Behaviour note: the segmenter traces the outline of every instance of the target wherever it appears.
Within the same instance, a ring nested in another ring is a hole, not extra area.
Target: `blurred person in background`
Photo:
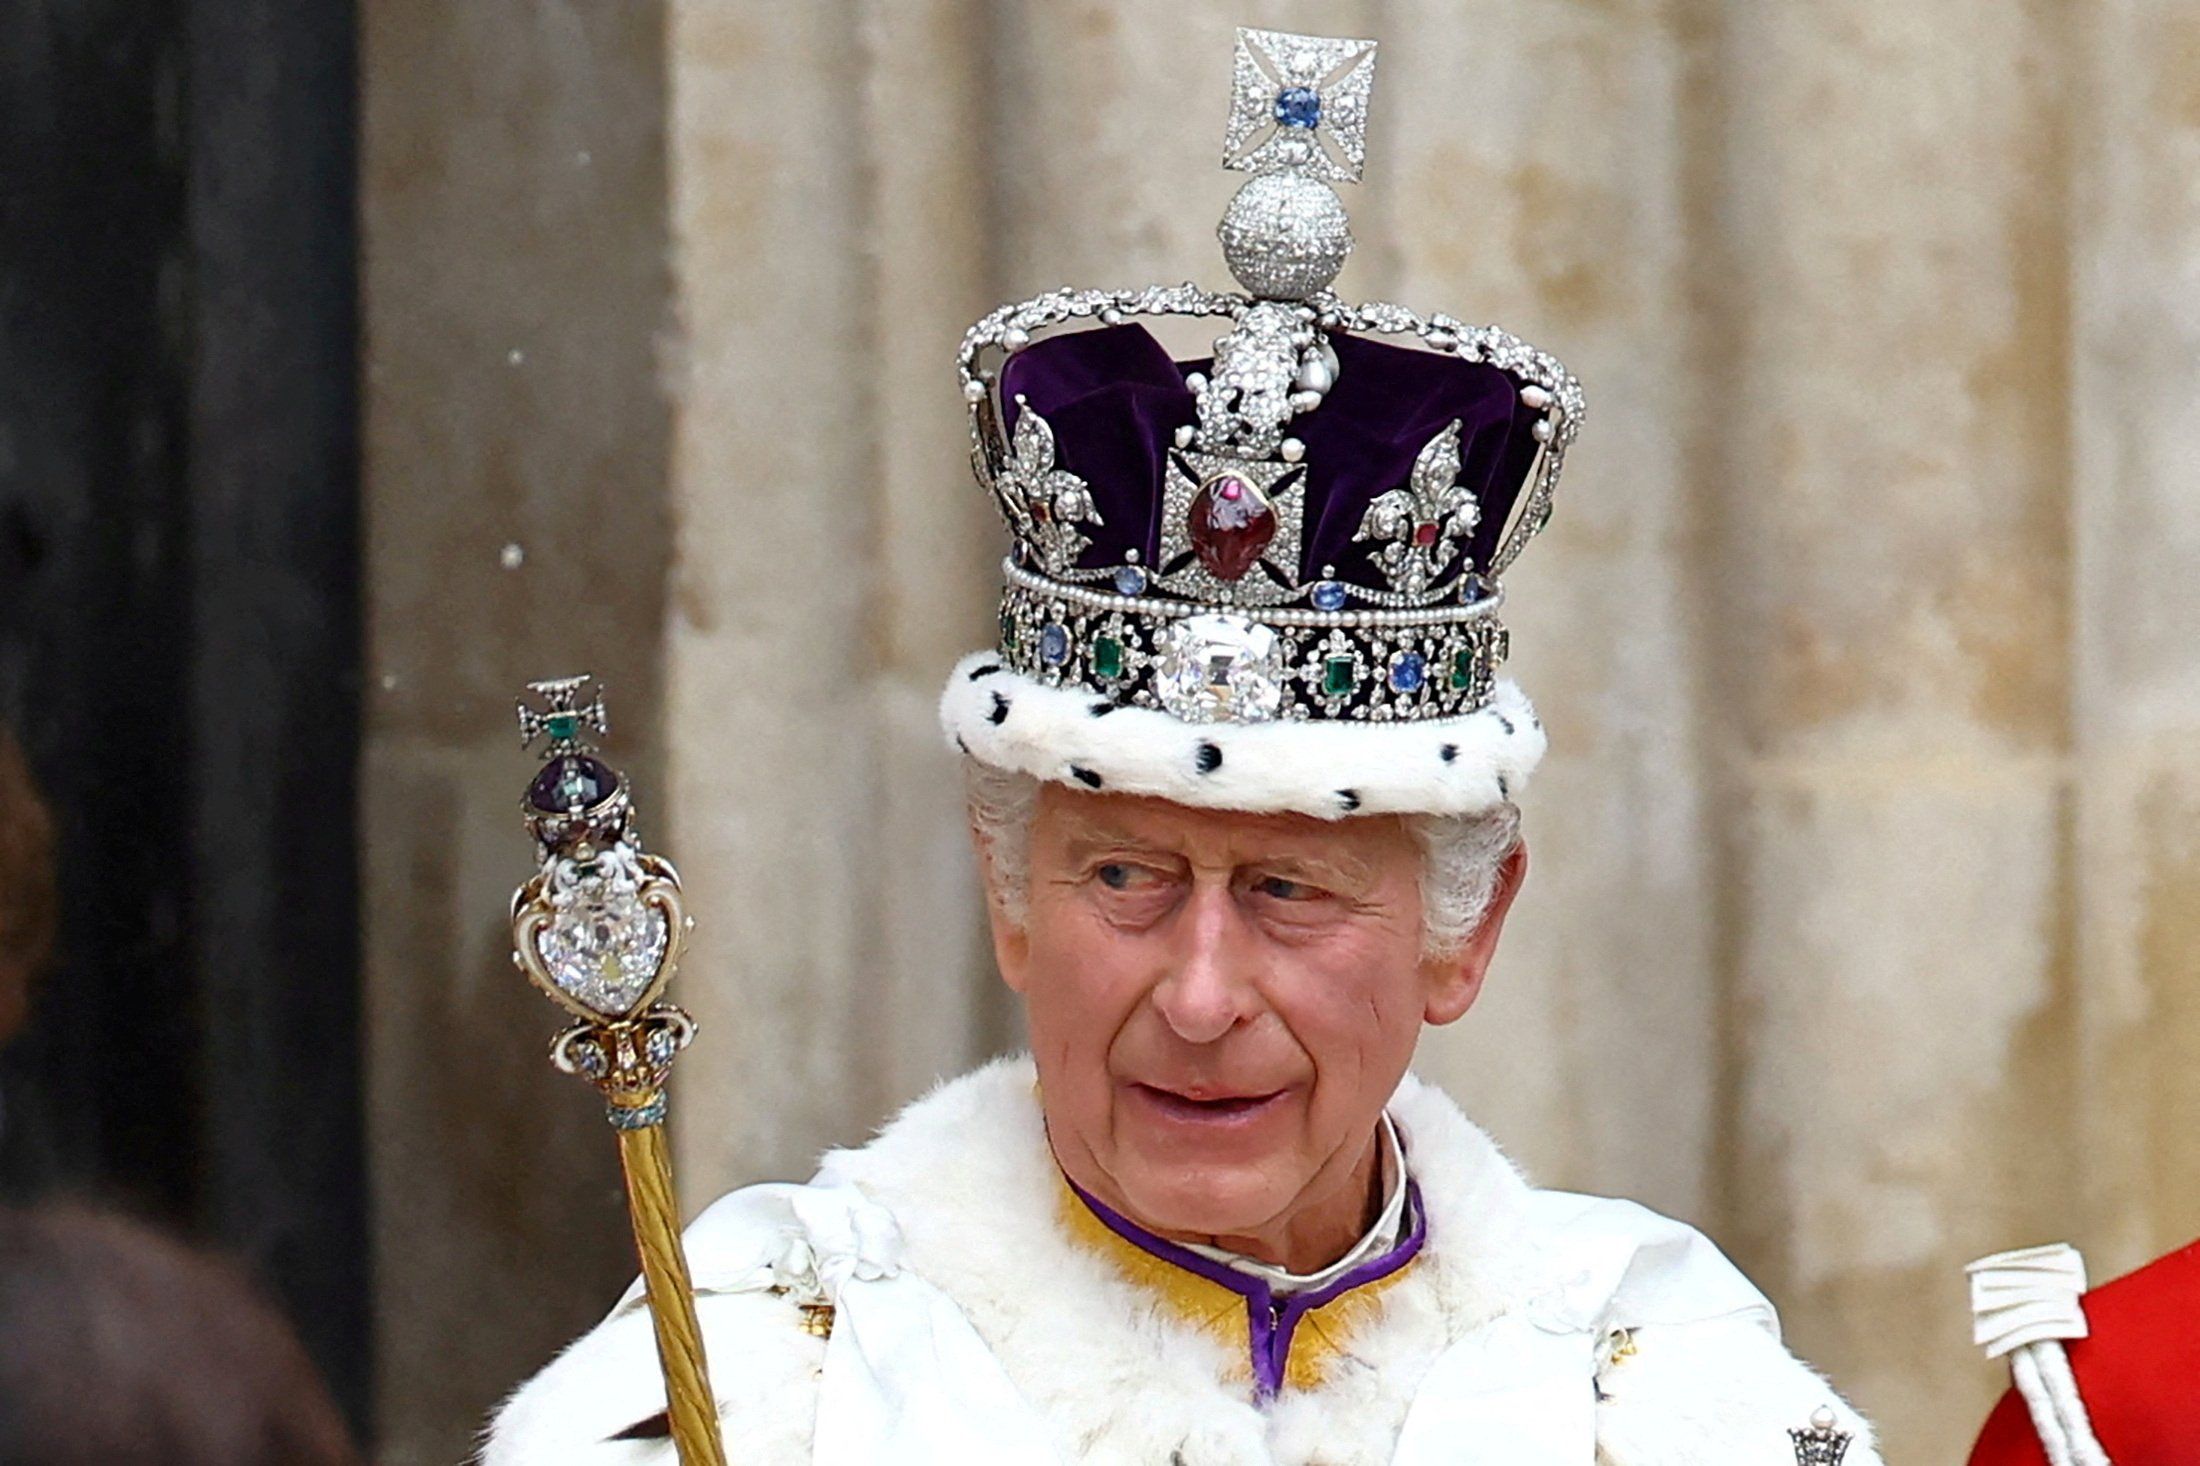
[[[4,1045],[26,1024],[34,982],[53,947],[58,898],[53,860],[53,822],[39,796],[21,746],[9,730],[0,725],[0,1045]]]
[[[332,1399],[287,1324],[235,1267],[118,1214],[76,1202],[50,1202],[27,1208],[0,1207],[0,1466],[346,1466],[359,1460]],[[56,941],[54,831],[20,747],[8,730],[0,727],[0,1046],[13,1037],[31,1017],[37,980]]]

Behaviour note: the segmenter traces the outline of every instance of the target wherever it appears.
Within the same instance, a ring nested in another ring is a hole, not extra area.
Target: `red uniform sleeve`
[[[2193,1466],[2200,1461],[2200,1308],[2200,1240],[2084,1295],[2082,1302],[2091,1334],[2065,1346],[2094,1433],[2115,1466]],[[1972,1451],[1968,1466],[2045,1466],[2046,1460],[2024,1401],[2013,1389],[1996,1405]]]

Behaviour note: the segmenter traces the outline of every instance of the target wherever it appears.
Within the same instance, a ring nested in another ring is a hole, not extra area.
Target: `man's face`
[[[1378,1115],[1409,1063],[1423,1022],[1456,1019],[1473,1000],[1518,870],[1513,862],[1483,930],[1462,954],[1431,960],[1422,954],[1421,848],[1399,819],[1383,817],[1336,821],[1191,809],[1155,799],[1080,793],[1045,784],[1031,830],[1028,911],[1020,927],[995,914],[996,947],[1004,977],[1025,999],[1050,1141],[1069,1176],[1101,1199],[1157,1231],[1221,1239],[1256,1254],[1280,1252],[1306,1212],[1341,1206],[1358,1217]]]

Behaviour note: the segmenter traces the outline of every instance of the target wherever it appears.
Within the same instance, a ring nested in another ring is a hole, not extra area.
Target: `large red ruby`
[[[1200,563],[1214,578],[1233,583],[1252,569],[1275,536],[1278,524],[1273,509],[1253,484],[1234,473],[1221,473],[1208,480],[1191,503],[1188,513],[1188,537]]]
[[[1417,525],[1413,537],[1413,542],[1416,546],[1426,548],[1434,545],[1438,539],[1440,527],[1437,523],[1424,521]]]

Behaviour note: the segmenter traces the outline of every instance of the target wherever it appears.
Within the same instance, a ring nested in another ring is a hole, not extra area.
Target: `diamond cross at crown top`
[[[1316,37],[1242,27],[1237,31],[1231,111],[1223,148],[1224,167],[1256,173],[1298,167],[1326,182],[1359,182],[1364,169],[1367,108],[1374,78],[1376,41]]]

